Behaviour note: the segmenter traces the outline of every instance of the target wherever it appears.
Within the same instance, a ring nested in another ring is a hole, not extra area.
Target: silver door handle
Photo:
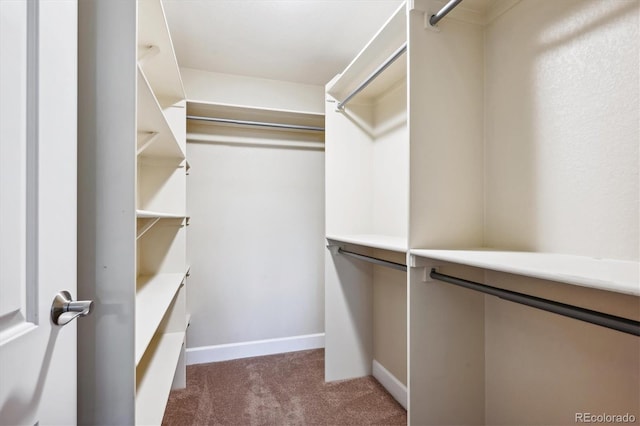
[[[52,322],[56,325],[61,326],[65,325],[74,319],[80,316],[86,316],[90,314],[93,307],[93,301],[72,301],[71,294],[67,291],[60,291],[54,298],[51,309],[51,316]]]

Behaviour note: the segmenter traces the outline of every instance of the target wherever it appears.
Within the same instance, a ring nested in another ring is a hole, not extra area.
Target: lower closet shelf
[[[136,298],[135,327],[136,344],[135,345],[135,355],[136,365],[140,362],[156,331],[185,277],[185,273],[166,273],[149,276],[142,276],[138,277]]]
[[[413,249],[409,252],[414,256],[461,264],[508,273],[609,291],[619,293],[640,296],[640,263],[635,261],[629,261],[550,253],[505,251],[488,249],[452,250]]]
[[[185,332],[176,332],[174,333],[156,334],[149,345],[149,349],[136,370],[136,424],[145,425],[161,425],[164,411],[170,392],[176,368],[184,341]]]

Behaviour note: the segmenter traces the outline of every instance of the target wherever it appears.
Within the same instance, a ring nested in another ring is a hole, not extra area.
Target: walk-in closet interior
[[[555,0],[259,1],[100,0],[79,2],[79,279],[78,298],[95,300],[95,313],[79,324],[79,421],[83,424],[160,424],[171,390],[186,387],[186,366],[324,347],[326,383],[373,375],[407,411],[410,425],[555,425],[579,423],[595,413],[611,424],[620,416],[640,423],[640,4],[638,0]],[[257,51],[280,39],[283,52],[310,22],[303,20],[287,27],[294,33],[272,37],[258,34],[256,17],[270,19],[267,8],[279,8],[283,23],[306,7],[305,20],[327,7],[341,24],[360,19],[370,25],[324,29],[335,41],[322,52],[345,51],[349,37],[358,48],[330,66],[325,81],[280,78],[297,68],[282,60],[280,72],[253,65],[249,73],[226,68],[224,43],[251,43]],[[231,26],[242,28],[241,36],[221,36]]]

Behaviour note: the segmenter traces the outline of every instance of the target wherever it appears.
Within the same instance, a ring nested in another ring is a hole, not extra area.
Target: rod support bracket
[[[339,250],[344,247],[340,246],[342,245],[332,244],[328,244],[327,247],[332,255],[336,255],[339,254]]]
[[[441,29],[436,25],[431,24],[430,20],[431,20],[432,15],[433,17],[435,15],[429,11],[428,11],[424,13],[424,28],[437,33],[441,32]]]
[[[438,271],[438,266],[436,265],[426,265],[422,270],[422,281],[425,282],[433,282],[435,281],[430,275],[432,271]]]

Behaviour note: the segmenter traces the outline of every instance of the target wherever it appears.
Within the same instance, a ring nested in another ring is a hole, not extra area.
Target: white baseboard
[[[289,337],[245,342],[190,348],[186,348],[186,357],[187,365],[224,361],[251,357],[314,349],[325,348],[325,333],[315,334]]]
[[[407,410],[407,399],[408,401],[407,387],[401,382],[378,362],[373,359],[372,368],[372,374],[393,397]]]

